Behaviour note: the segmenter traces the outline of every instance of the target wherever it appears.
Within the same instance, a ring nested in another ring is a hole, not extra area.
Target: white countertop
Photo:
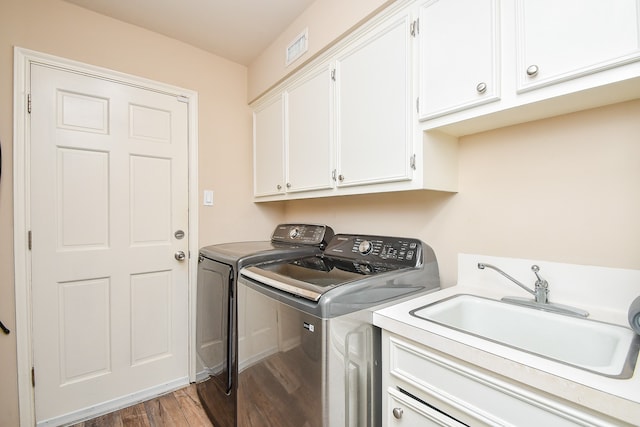
[[[529,296],[527,293],[494,271],[478,270],[477,263],[482,262],[494,264],[525,284],[532,285],[535,279],[530,269],[532,264],[540,265],[540,275],[549,282],[550,301],[585,309],[590,312],[589,318],[628,327],[627,312],[630,303],[640,292],[640,271],[554,263],[545,261],[528,260],[461,254],[459,258],[458,285],[375,311],[373,318],[374,324],[383,329],[459,359],[548,393],[636,425],[640,425],[640,359],[636,364],[637,370],[630,379],[620,379],[603,376],[480,338],[410,315],[411,310],[460,294],[469,294],[496,299],[506,296]]]

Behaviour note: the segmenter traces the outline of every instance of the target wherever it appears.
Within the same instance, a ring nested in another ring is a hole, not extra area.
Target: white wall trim
[[[189,265],[189,381],[195,381],[195,322],[198,245],[198,97],[197,92],[135,76],[43,53],[16,47],[14,51],[14,83],[13,170],[14,232],[14,253],[16,313],[16,326],[19,412],[21,427],[33,426],[36,422],[34,392],[31,383],[32,351],[31,300],[31,256],[27,246],[27,234],[30,227],[30,181],[30,161],[29,150],[30,146],[29,123],[27,111],[27,95],[30,91],[30,66],[35,63],[159,92],[188,98],[189,214]],[[135,403],[139,397],[133,396],[124,397],[130,401],[119,402],[124,406],[128,403]]]

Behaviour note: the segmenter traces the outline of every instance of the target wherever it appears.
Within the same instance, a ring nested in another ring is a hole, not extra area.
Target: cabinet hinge
[[[419,19],[415,19],[410,25],[410,33],[412,37],[416,37],[419,33]]]
[[[32,367],[31,372],[31,377],[32,387],[35,387],[35,369],[36,368]]]
[[[335,182],[337,178],[336,179],[337,174],[337,170],[335,168],[333,171],[332,169],[332,173],[331,176],[333,181]]]
[[[419,105],[419,97],[417,97],[416,100],[416,112],[418,113],[420,112]]]
[[[414,153],[410,158],[410,167],[414,170],[416,170],[416,156]]]
[[[32,107],[31,94],[27,94],[27,110],[28,114],[31,114]]]
[[[336,81],[336,70],[335,68],[331,70],[331,79],[332,81]]]
[[[28,246],[28,250],[31,250],[32,248],[32,232],[30,229],[28,232],[27,240]]]

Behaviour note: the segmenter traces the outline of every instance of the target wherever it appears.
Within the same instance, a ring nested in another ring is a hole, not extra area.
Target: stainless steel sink
[[[597,321],[538,310],[471,295],[459,295],[411,311],[410,315],[465,333],[460,335],[463,342],[465,335],[478,337],[523,351],[602,375],[618,378],[630,378],[633,374],[640,344],[640,337],[629,328]]]

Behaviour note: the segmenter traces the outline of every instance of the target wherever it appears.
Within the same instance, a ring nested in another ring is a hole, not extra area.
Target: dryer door
[[[196,333],[198,392],[202,403],[208,414],[216,424],[222,427],[235,425],[235,393],[233,389],[233,379],[235,312],[235,301],[233,297],[234,273],[233,267],[201,256],[198,273],[197,300],[197,316]]]

